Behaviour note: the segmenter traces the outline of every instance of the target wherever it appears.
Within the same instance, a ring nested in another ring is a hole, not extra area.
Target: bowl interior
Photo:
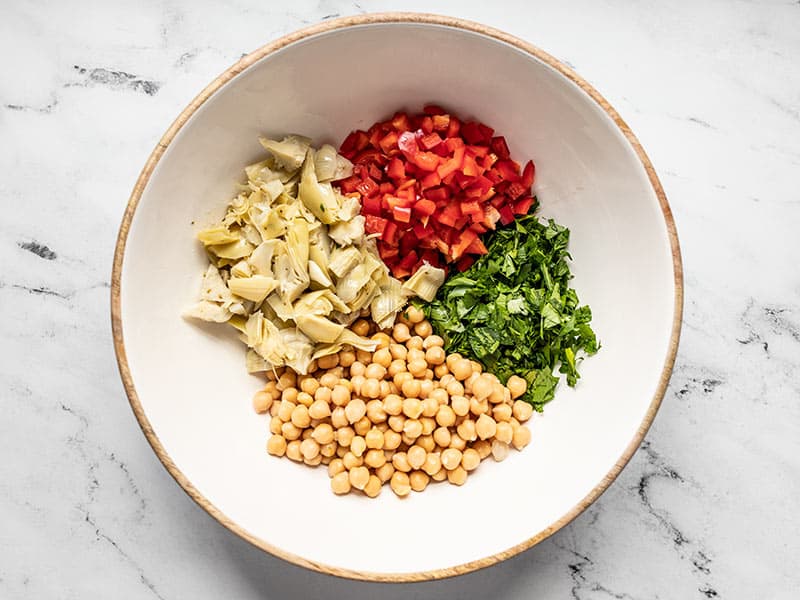
[[[128,363],[142,409],[167,455],[203,497],[248,533],[284,552],[339,569],[402,575],[444,569],[500,553],[543,532],[576,507],[608,474],[636,435],[656,394],[671,341],[675,296],[672,255],[665,219],[642,163],[609,115],[572,81],[531,54],[480,33],[425,23],[377,23],[329,31],[299,40],[263,58],[216,92],[189,118],[155,167],[131,222],[121,276],[121,315]],[[571,228],[574,283],[582,302],[591,305],[602,350],[582,364],[582,379],[574,390],[561,383],[554,402],[532,420],[533,444],[501,463],[484,462],[462,488],[441,483],[401,501],[386,488],[376,501],[357,495],[334,497],[324,468],[312,469],[266,455],[268,417],[253,414],[249,399],[264,381],[245,372],[243,348],[223,326],[199,326],[181,319],[181,310],[194,300],[206,259],[194,237],[197,228],[222,214],[245,165],[263,156],[256,137],[296,132],[337,145],[351,129],[365,127],[398,109],[419,110],[426,101],[442,104],[464,117],[481,119],[506,137],[517,160],[535,159],[541,216],[552,217]]]

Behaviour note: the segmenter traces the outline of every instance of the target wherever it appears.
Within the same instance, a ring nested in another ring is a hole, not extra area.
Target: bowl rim
[[[111,281],[111,314],[113,342],[121,379],[132,410],[147,440],[162,464],[189,497],[227,529],[258,548],[286,561],[321,573],[350,579],[379,582],[416,582],[446,578],[464,574],[496,564],[514,556],[544,540],[572,521],[592,504],[614,481],[639,447],[653,421],[665,394],[674,364],[680,336],[683,308],[683,277],[681,253],[675,224],[668,201],[654,168],[639,141],[614,108],[589,84],[573,70],[536,46],[500,30],[475,22],[443,15],[411,12],[383,12],[336,18],[306,27],[278,38],[245,55],[205,87],[175,119],[149,156],[130,195],[120,226],[115,248]],[[543,62],[576,84],[610,116],[638,157],[646,172],[661,208],[671,249],[675,291],[671,334],[658,385],[646,413],[633,438],[610,470],[582,500],[549,526],[530,538],[510,548],[476,560],[454,566],[419,572],[384,573],[348,569],[320,563],[286,551],[252,534],[226,516],[196,489],[169,456],[150,424],[137,394],[128,363],[124,341],[121,311],[121,277],[126,244],[131,223],[140,199],[158,162],[179,131],[200,106],[231,80],[263,58],[298,41],[321,34],[356,26],[393,23],[435,25],[479,34],[507,44]]]

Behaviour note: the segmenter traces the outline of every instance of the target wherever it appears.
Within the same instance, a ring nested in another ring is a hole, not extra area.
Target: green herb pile
[[[577,294],[569,285],[571,275],[568,262],[569,229],[550,220],[544,225],[535,215],[528,215],[493,233],[487,243],[488,252],[464,272],[451,275],[441,287],[432,303],[420,304],[436,331],[445,341],[445,348],[449,353],[456,352],[479,362],[504,383],[513,374],[526,378],[528,388],[523,399],[531,403],[538,412],[553,398],[559,376],[554,374],[555,369],[564,374],[569,385],[574,386],[579,378],[577,363],[579,351],[594,355],[598,348],[596,337],[589,324],[592,316],[589,306],[580,306]]]

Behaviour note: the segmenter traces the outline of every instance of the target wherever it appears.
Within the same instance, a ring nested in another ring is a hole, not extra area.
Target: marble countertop
[[[139,3],[40,0],[5,4],[0,10],[0,255],[3,267],[0,276],[0,408],[0,598],[239,598],[563,598],[588,599],[796,598],[800,587],[800,517],[795,507],[800,493],[800,193],[800,3],[715,0],[691,3],[625,2],[405,2],[402,9],[444,13],[481,21],[525,38],[573,66],[615,106],[639,137],[659,172],[677,221],[685,267],[685,318],[675,370],[661,410],[643,445],[615,483],[589,510],[553,537],[505,563],[455,579],[414,585],[363,584],[311,573],[262,553],[223,529],[185,495],[158,462],[136,424],[117,375],[109,320],[109,280],[116,233],[130,190],[149,152],[174,117],[202,87],[245,53],[282,34],[334,16],[399,8],[401,3],[335,0],[286,2],[153,0]]]

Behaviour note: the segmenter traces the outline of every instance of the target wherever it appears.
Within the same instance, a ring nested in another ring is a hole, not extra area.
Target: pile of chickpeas
[[[332,492],[345,495],[355,488],[370,497],[378,497],[386,481],[400,498],[425,489],[432,479],[462,486],[483,459],[505,460],[512,446],[519,451],[531,441],[531,431],[523,423],[532,416],[533,407],[519,398],[526,392],[526,380],[513,375],[504,386],[494,375],[482,372],[481,364],[444,351],[442,337],[436,336],[421,310],[410,306],[399,318],[391,332],[376,332],[373,324],[361,318],[350,329],[379,342],[375,353],[349,349],[313,361],[308,375],[298,375],[288,368],[269,373],[267,385],[253,397],[254,410],[271,414],[268,453],[312,466],[327,465]]]

